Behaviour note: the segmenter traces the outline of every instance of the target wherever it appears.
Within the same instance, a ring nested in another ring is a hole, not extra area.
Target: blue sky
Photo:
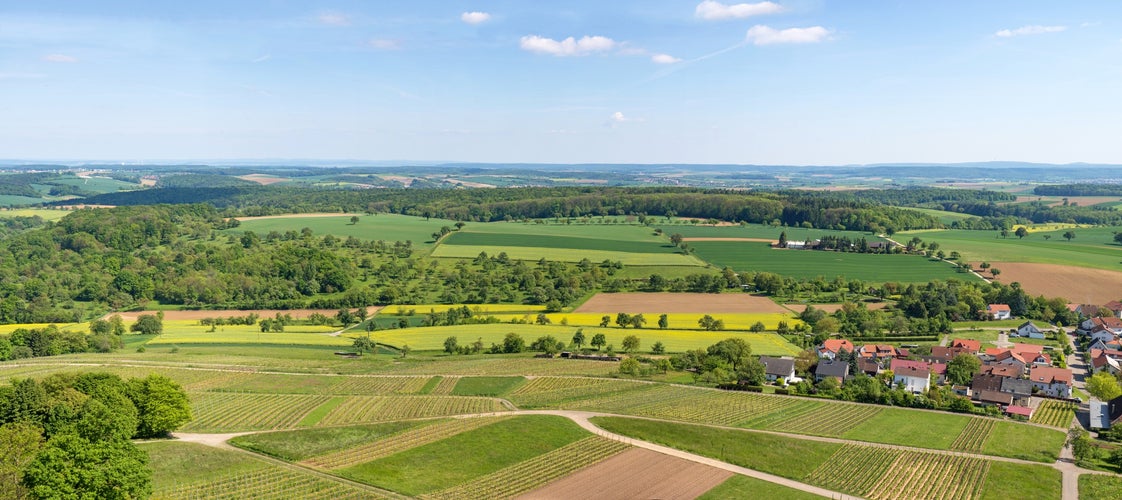
[[[747,2],[640,0],[550,2],[480,1],[195,1],[191,2],[0,0],[0,157],[30,159],[140,160],[277,158],[519,162],[829,164],[1011,160],[1122,163],[1122,2],[798,0]]]

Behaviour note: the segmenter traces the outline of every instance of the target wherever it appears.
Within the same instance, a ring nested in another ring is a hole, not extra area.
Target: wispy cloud
[[[401,41],[393,39],[372,39],[367,42],[368,47],[378,50],[399,50],[401,47]]]
[[[749,29],[746,36],[746,40],[756,45],[789,44],[796,44],[817,43],[827,39],[830,33],[828,29],[818,26],[803,28],[790,28],[779,30],[763,25],[756,25]]]
[[[666,54],[654,54],[651,58],[652,62],[659,64],[672,64],[676,63],[681,62],[682,59]]]
[[[1026,35],[1036,35],[1066,31],[1067,26],[1051,26],[1029,25],[1014,29],[1004,29],[996,32],[994,36],[1005,38]]]
[[[323,24],[333,26],[347,26],[351,24],[351,20],[349,16],[339,12],[323,12],[316,17],[318,21]]]
[[[755,16],[777,13],[783,11],[783,7],[775,3],[768,1],[753,3],[725,4],[712,0],[706,0],[698,4],[695,10],[695,17],[706,20],[740,19]]]
[[[42,57],[43,61],[55,63],[75,63],[79,61],[76,57],[60,54],[50,54]]]
[[[462,13],[460,17],[462,22],[469,24],[476,25],[484,23],[490,20],[492,16],[489,13],[476,11]]]
[[[271,58],[271,54],[265,54],[263,55],[258,57],[251,60],[252,63],[259,63],[267,61]]]
[[[552,55],[560,57],[573,56],[583,56],[595,53],[605,53],[615,48],[620,44],[610,38],[601,36],[584,36],[578,40],[573,37],[568,37],[560,41],[535,35],[521,37],[520,46],[523,50],[536,53]]]

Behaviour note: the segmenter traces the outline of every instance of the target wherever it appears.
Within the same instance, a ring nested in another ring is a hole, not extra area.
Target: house
[[[931,349],[931,354],[923,359],[927,360],[945,363],[950,361],[960,355],[975,355],[978,350],[973,350],[959,346],[946,347],[940,346],[933,346]]]
[[[1011,309],[1009,305],[1005,304],[988,304],[986,311],[988,316],[994,320],[1006,320],[1012,318]]]
[[[1118,301],[1111,301],[1104,305],[1103,307],[1110,311],[1114,317],[1122,319],[1122,302]]]
[[[1089,404],[1090,408],[1090,420],[1089,427],[1092,429],[1110,429],[1111,423],[1109,402],[1105,402],[1092,398]]]
[[[1027,420],[1031,418],[1034,411],[1033,408],[1029,407],[1013,405],[1006,406],[1005,412],[1007,416],[1021,417]]]
[[[1116,334],[1110,330],[1100,325],[1095,325],[1092,329],[1087,332],[1088,336],[1092,342],[1101,341],[1104,343],[1111,342],[1116,340]]]
[[[877,361],[899,357],[899,352],[894,346],[888,345],[883,345],[867,344],[860,347],[857,352],[861,358],[868,359],[877,360]]]
[[[1016,378],[1024,374],[1022,370],[1014,366],[1004,365],[983,365],[978,374],[986,374],[1001,377],[1011,377]]]
[[[977,340],[963,339],[956,339],[952,341],[952,342],[950,347],[963,349],[974,355],[981,350],[981,341]]]
[[[897,374],[900,370],[915,369],[923,369],[937,376],[937,383],[942,383],[945,381],[946,369],[946,364],[934,362],[916,361],[901,359],[893,359],[890,364],[890,370]]]
[[[792,241],[788,240],[786,243],[786,248],[791,249],[807,249],[807,241]]]
[[[979,373],[973,377],[971,384],[971,389],[974,394],[978,394],[984,391],[1000,392],[1002,380],[1006,377],[991,374]]]
[[[1003,377],[1001,383],[1000,392],[1011,394],[1015,403],[1027,405],[1034,392],[1031,380],[1009,377]]]
[[[1063,398],[1071,398],[1072,383],[1073,377],[1071,370],[1052,367],[1033,367],[1030,372],[1029,379],[1035,388],[1046,395]]]
[[[864,359],[858,359],[857,364],[858,370],[862,373],[871,377],[875,377],[881,370],[881,366],[875,361]]]
[[[1107,417],[1109,420],[1109,426],[1103,428],[1109,428],[1118,425],[1121,420],[1122,422],[1122,396],[1113,399],[1106,403],[1107,407]]]
[[[914,393],[922,393],[927,391],[930,387],[931,370],[925,367],[913,366],[906,366],[899,369],[893,369],[894,378],[893,383],[897,386]]]
[[[795,364],[793,358],[783,357],[760,356],[759,360],[765,365],[765,374],[768,381],[774,382],[779,379],[783,379],[788,382],[795,378]]]
[[[1069,304],[1069,309],[1083,317],[1088,318],[1099,316],[1100,306],[1092,304]]]
[[[1046,334],[1031,321],[1027,321],[1020,325],[1016,330],[1016,335],[1034,339],[1044,339]]]
[[[1115,335],[1122,335],[1122,319],[1112,316],[1107,317],[1098,317],[1087,319],[1080,324],[1080,329],[1085,332],[1091,332],[1097,329],[1103,329],[1108,331]]]
[[[1029,364],[1019,353],[1006,349],[998,353],[990,364],[999,365],[1003,365],[1017,368],[1022,374]]]
[[[1106,340],[1100,338],[1092,340],[1088,347],[1088,351],[1097,349],[1102,350],[1117,350],[1122,351],[1122,342],[1115,340]]]
[[[1117,359],[1107,355],[1101,350],[1092,350],[1091,360],[1092,372],[1105,371],[1113,375],[1117,375],[1120,372],[1122,372],[1122,366]],[[1099,351],[1097,355],[1094,355],[1095,351]]]
[[[846,339],[827,339],[818,350],[818,357],[832,360],[836,358],[839,353],[844,350],[849,353],[857,352],[853,343]]]
[[[993,391],[985,390],[979,391],[975,390],[974,393],[975,398],[981,403],[985,404],[1010,406],[1013,402],[1013,398],[1012,394],[1003,393],[998,391]]]
[[[829,360],[831,361],[822,361],[818,363],[815,372],[815,381],[819,382],[827,378],[835,378],[842,382],[849,376],[849,364],[845,362]]]

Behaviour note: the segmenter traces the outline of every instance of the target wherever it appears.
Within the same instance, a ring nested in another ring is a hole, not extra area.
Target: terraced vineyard
[[[989,461],[980,459],[857,445],[846,445],[804,479],[808,483],[876,500],[965,500],[978,498],[984,485],[989,466]]]
[[[949,449],[968,452],[981,452],[990,433],[996,425],[997,420],[986,418],[972,418],[953,443],[951,445]]]
[[[873,405],[852,404],[833,404],[822,408],[828,411],[814,411],[804,412],[796,416],[791,416],[787,410],[776,412],[780,418],[777,423],[767,429],[804,434],[836,437],[841,435],[879,413],[883,409]]]
[[[325,469],[343,468],[379,459],[408,449],[434,442],[471,430],[495,423],[506,418],[475,418],[457,419],[425,425],[387,436],[372,442],[326,455],[310,458],[300,463],[310,467]]]
[[[498,399],[474,397],[429,396],[355,396],[348,399],[329,413],[317,424],[325,426],[432,417],[505,411],[506,409]]]
[[[1031,418],[1031,422],[1065,429],[1071,426],[1075,416],[1076,404],[1074,403],[1052,400],[1045,400],[1036,410]]]
[[[555,406],[561,402],[576,399],[586,399],[626,390],[644,388],[650,386],[639,382],[594,378],[586,378],[538,377],[528,381],[509,394],[509,398],[518,405],[528,407]]]
[[[512,498],[626,450],[630,446],[616,441],[593,436],[569,444],[563,447],[502,469],[493,473],[461,485],[420,497],[424,499],[454,500],[497,499]]]
[[[443,377],[430,392],[431,395],[450,395],[461,377],[450,376],[452,377]]]
[[[966,500],[978,498],[989,470],[990,461],[979,459],[915,452],[905,452],[893,463],[889,473],[884,475],[866,496],[872,500]]]
[[[389,394],[417,394],[425,385],[431,377],[339,377],[341,379],[329,388],[331,393],[338,394],[370,395]]]
[[[882,476],[884,476],[903,453],[899,450],[848,444],[839,448],[837,452],[805,478],[806,482],[827,488],[857,495],[865,495],[874,488]]]
[[[203,483],[186,484],[154,492],[154,498],[177,500],[197,499],[238,500],[250,498],[268,500],[274,499],[281,500],[296,498],[330,498],[334,500],[389,498],[372,490],[360,488],[306,474],[302,474],[277,467],[272,467],[258,471],[235,475]]]
[[[284,429],[294,427],[310,412],[331,398],[327,396],[304,395],[250,394],[222,393],[194,393],[190,394],[194,419],[181,429],[187,432],[219,432]]]

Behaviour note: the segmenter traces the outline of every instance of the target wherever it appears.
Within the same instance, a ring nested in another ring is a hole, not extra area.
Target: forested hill
[[[873,202],[821,193],[798,191],[772,192],[747,192],[685,188],[570,187],[450,190],[403,189],[337,190],[262,186],[258,187],[170,188],[101,195],[87,199],[86,203],[112,205],[144,205],[156,203],[210,203],[229,216],[245,216],[308,212],[382,212],[470,221],[493,221],[530,218],[574,218],[613,215],[644,215],[656,217],[681,217],[810,226],[821,228],[873,231],[939,228],[943,225],[934,217]]]

